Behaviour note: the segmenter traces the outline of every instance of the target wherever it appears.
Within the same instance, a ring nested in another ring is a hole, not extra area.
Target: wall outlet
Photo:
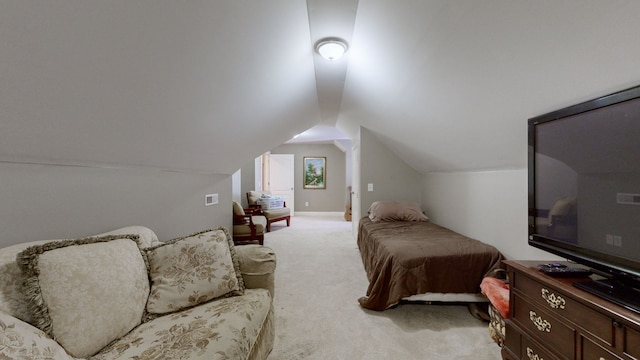
[[[373,183],[368,183],[367,190],[370,192],[374,191],[373,190]]]
[[[305,202],[305,207],[308,207],[309,206],[309,202]]]

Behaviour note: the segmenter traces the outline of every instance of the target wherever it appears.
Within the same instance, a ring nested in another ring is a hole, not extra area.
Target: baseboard
[[[344,212],[309,212],[295,211],[293,216],[344,216]]]

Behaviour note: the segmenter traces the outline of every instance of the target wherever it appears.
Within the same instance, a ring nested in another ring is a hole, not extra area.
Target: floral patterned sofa
[[[0,359],[266,359],[274,346],[274,319],[272,299],[274,290],[275,255],[271,249],[258,245],[235,246],[226,228],[220,228],[201,232],[162,243],[149,228],[133,226],[86,238],[71,240],[45,240],[16,245],[0,249]]]

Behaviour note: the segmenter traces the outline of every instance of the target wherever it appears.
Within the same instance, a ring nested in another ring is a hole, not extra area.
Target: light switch
[[[373,191],[373,183],[368,183],[368,191],[371,192]]]

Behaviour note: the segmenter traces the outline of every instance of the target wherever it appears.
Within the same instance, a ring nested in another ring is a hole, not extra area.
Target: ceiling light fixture
[[[315,50],[323,57],[328,60],[333,61],[337,60],[342,57],[348,48],[347,43],[343,40],[336,38],[325,38],[318,41],[315,46]]]

